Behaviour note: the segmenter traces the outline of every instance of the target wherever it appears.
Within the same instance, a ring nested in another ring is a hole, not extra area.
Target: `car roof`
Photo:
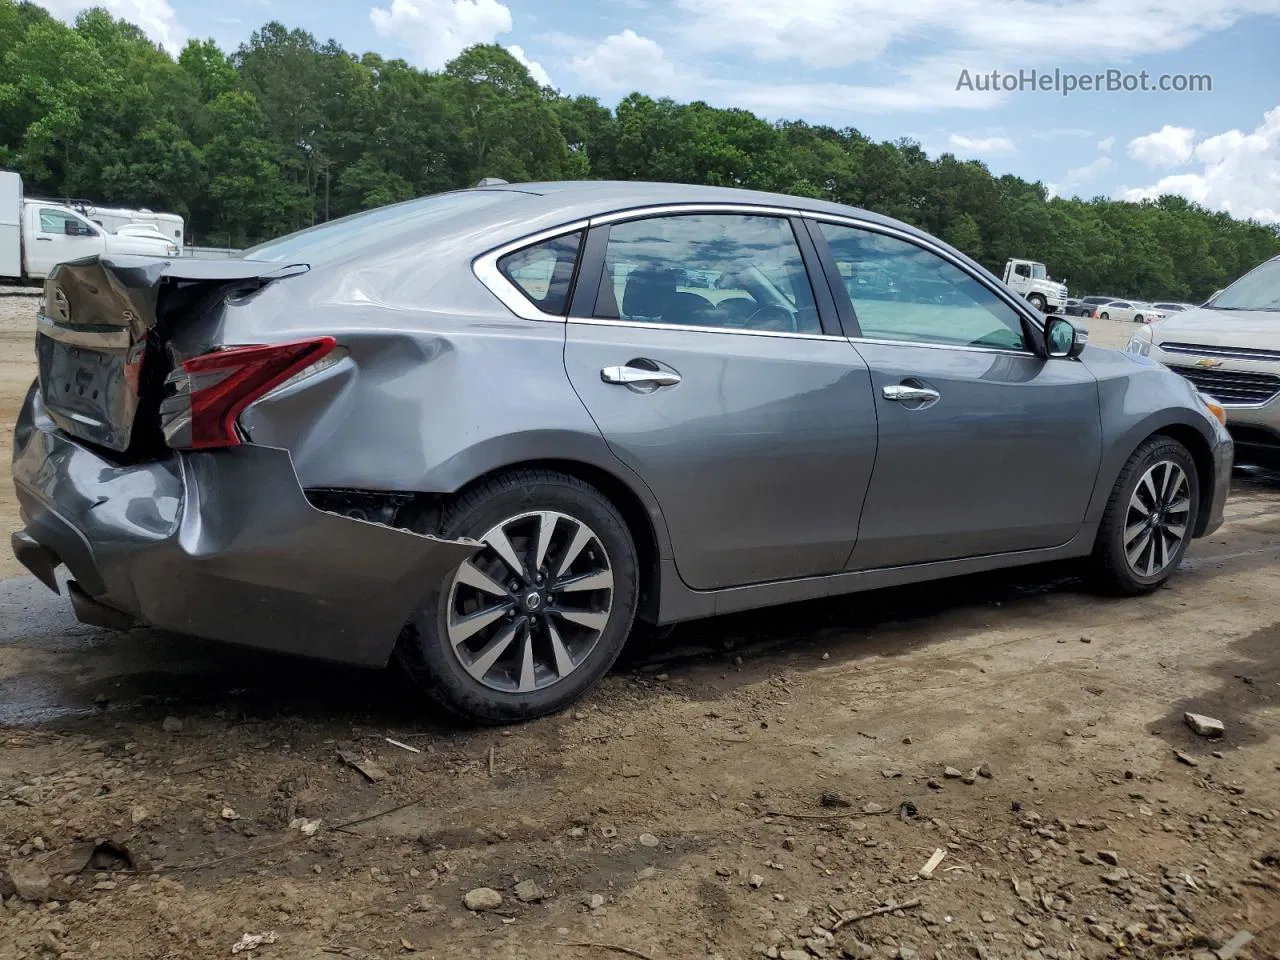
[[[808,213],[829,214],[878,224],[939,246],[991,277],[989,272],[970,257],[939,238],[903,222],[859,208],[816,199],[736,188],[647,181],[555,181],[485,185],[430,195],[329,221],[247,251],[245,255],[269,259],[288,258],[314,263],[325,237],[343,236],[342,250],[325,255],[355,262],[380,261],[395,249],[416,248],[420,254],[429,248],[451,259],[458,257],[469,259],[500,246],[597,216],[646,207],[691,204],[735,204],[776,207]],[[471,195],[501,196],[505,202],[469,205],[465,209],[433,214],[433,200]],[[394,217],[399,221],[394,238],[384,234],[384,224]]]
[[[534,199],[527,206],[563,212],[567,220],[637,207],[677,204],[711,203],[774,206],[862,219],[892,227],[923,237],[931,236],[906,223],[864,209],[827,201],[784,194],[738,188],[651,181],[558,181],[525,183],[469,188],[475,191],[499,191],[519,193]]]

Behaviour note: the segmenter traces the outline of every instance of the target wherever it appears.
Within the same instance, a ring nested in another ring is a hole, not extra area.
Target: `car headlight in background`
[[[1152,334],[1150,328],[1144,325],[1133,335],[1125,348],[1125,352],[1145,357],[1149,355],[1152,344]]]

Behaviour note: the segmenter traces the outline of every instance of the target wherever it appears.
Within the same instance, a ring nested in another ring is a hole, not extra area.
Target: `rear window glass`
[[[351,215],[302,230],[244,251],[243,258],[253,260],[303,262],[314,265],[336,260],[366,248],[384,246],[401,234],[411,233],[434,221],[445,222],[468,216],[479,210],[511,199],[520,195],[509,191],[468,190],[432,195]]]
[[[539,309],[546,313],[561,316],[567,315],[570,289],[583,233],[577,231],[524,248],[500,258],[497,265],[502,274],[512,283]]]

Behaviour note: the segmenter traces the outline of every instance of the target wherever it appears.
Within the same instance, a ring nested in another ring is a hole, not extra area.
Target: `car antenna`
[[[486,177],[478,181],[475,186],[478,187],[484,187],[502,185],[506,185],[510,182],[504,179],[493,177]]]

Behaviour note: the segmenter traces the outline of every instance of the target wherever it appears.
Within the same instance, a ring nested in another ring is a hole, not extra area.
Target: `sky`
[[[770,119],[795,119],[857,129],[876,140],[915,139],[933,157],[944,153],[985,162],[993,172],[1043,182],[1054,195],[1138,200],[1172,192],[1233,216],[1280,222],[1280,0],[532,0],[177,0],[36,0],[69,22],[83,8],[98,4],[142,27],[156,42],[176,53],[187,39],[210,37],[231,51],[264,22],[275,19],[359,53],[370,50],[435,70],[473,42],[500,42],[528,66],[535,78],[569,95],[590,94],[611,105],[630,91],[748,109]],[[1104,89],[1083,89],[1098,74]],[[1199,89],[1155,90],[1162,83]]]

